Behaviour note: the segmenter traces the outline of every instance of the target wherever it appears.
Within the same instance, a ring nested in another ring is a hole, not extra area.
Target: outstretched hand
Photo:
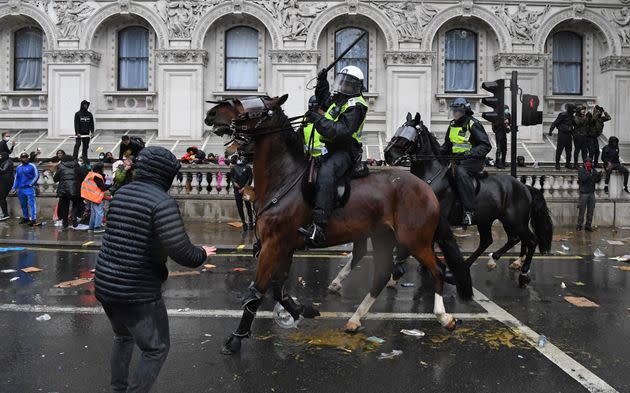
[[[216,255],[216,247],[212,246],[202,246],[202,247],[206,253],[207,258],[208,257]]]

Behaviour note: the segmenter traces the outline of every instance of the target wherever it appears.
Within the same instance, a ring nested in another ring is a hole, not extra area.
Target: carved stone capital
[[[467,17],[472,15],[473,5],[474,7],[473,0],[460,0],[461,12],[462,16],[463,16]]]
[[[572,8],[574,15],[574,19],[582,19],[586,8],[584,2],[580,1],[572,3]]]
[[[45,51],[44,54],[47,58],[49,64],[87,64],[97,66],[100,64],[101,54],[92,50],[53,50],[49,51]]]
[[[387,65],[431,65],[435,56],[433,52],[402,51],[386,51],[384,57],[385,61]]]
[[[125,14],[129,13],[130,0],[118,0],[118,2],[120,9],[121,14]]]
[[[318,51],[290,50],[272,50],[268,52],[272,63],[277,64],[316,64],[320,55]]]
[[[181,49],[178,50],[174,49],[170,49],[166,50],[156,50],[157,60],[158,64],[201,64],[205,66],[207,63],[207,51],[203,50]]]
[[[608,56],[601,59],[599,63],[600,65],[601,72],[615,71],[619,70],[620,71],[630,71],[630,56]]]
[[[514,53],[500,53],[493,56],[493,62],[495,70],[502,68],[533,67],[543,67],[544,63],[548,56],[544,54],[515,53]]]

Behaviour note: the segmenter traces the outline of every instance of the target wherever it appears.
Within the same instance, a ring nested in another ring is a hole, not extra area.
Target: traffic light
[[[522,126],[528,126],[542,124],[542,111],[537,110],[540,102],[539,97],[535,95],[523,94],[522,99]]]
[[[505,82],[502,78],[494,81],[482,83],[482,88],[487,91],[493,94],[493,97],[482,98],[482,103],[487,106],[491,107],[494,110],[490,112],[483,112],[482,117],[486,120],[494,124],[502,124],[504,120],[504,92]]]

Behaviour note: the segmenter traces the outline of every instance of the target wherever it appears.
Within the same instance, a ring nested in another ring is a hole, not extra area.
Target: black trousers
[[[588,136],[588,157],[592,160],[595,167],[598,163],[599,156],[600,154],[600,150],[598,137],[592,136]]]
[[[9,215],[8,212],[7,200],[6,199],[12,187],[13,181],[13,179],[0,179],[0,207],[4,215],[7,216]]]
[[[559,165],[560,160],[563,150],[565,154],[567,167],[571,163],[572,143],[572,134],[565,132],[558,132],[558,135],[556,151],[556,155],[555,159],[556,165]]]
[[[614,171],[619,171],[617,172],[623,173],[622,174],[624,178],[624,187],[627,187],[628,181],[629,173],[628,169],[624,166],[622,164],[618,163],[619,164],[611,164],[610,168],[606,168],[605,184],[608,185],[610,180],[611,173]]]
[[[497,145],[496,156],[496,160],[495,165],[506,166],[507,140],[507,136],[506,132],[497,130],[495,133]]]
[[[103,307],[115,334],[110,364],[111,368],[111,386],[113,392],[121,392],[132,393],[149,392],[156,379],[167,357],[170,346],[169,326],[167,313],[164,301],[161,299],[151,303],[136,305],[113,304],[103,303]],[[129,380],[129,367],[133,354],[134,344],[138,346],[142,352],[134,373]]]
[[[585,161],[588,155],[589,149],[589,141],[587,136],[583,135],[573,135],[574,143],[574,163],[577,165]],[[582,161],[578,161],[579,154],[581,154]]]
[[[80,136],[82,137],[77,137],[75,142],[73,154],[73,158],[76,159],[78,158],[78,153],[81,146],[82,144],[82,155],[81,157],[85,160],[87,160],[88,154],[87,155],[90,142],[90,138],[86,136],[82,135]]]
[[[62,220],[63,228],[68,227],[69,223],[70,205],[72,201],[72,209],[70,218],[71,224],[74,226],[80,213],[80,206],[84,201],[79,197],[60,197],[58,205],[58,217]]]
[[[251,202],[243,200],[243,194],[239,192],[238,193],[239,189],[234,189],[234,194],[237,208],[239,216],[244,226],[246,222],[243,207],[244,203],[247,211],[249,222],[253,224],[253,218]]]
[[[313,221],[319,226],[326,227],[330,215],[334,209],[336,198],[336,187],[339,180],[353,167],[353,161],[350,153],[345,151],[333,151],[323,156],[320,160],[320,166],[318,171],[314,209],[313,210]]]
[[[476,159],[466,159],[460,161],[456,166],[455,182],[458,194],[465,211],[474,211],[474,201],[475,197],[473,179],[473,174],[481,172],[484,166],[483,161]]]

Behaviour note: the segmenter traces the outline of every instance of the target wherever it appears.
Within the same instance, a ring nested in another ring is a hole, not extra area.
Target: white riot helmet
[[[342,94],[348,96],[357,96],[361,94],[363,87],[364,76],[362,71],[358,67],[350,65],[343,68],[336,76],[332,88],[333,93]]]

